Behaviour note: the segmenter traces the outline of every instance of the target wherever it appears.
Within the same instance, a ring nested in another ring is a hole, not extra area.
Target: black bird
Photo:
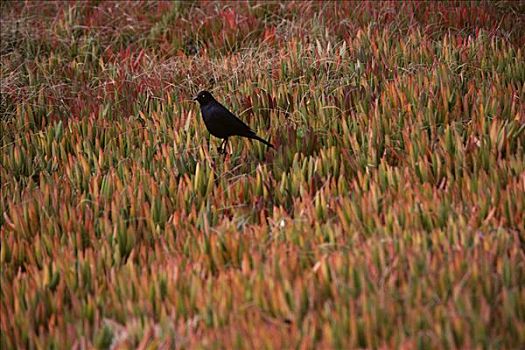
[[[254,131],[215,99],[209,91],[202,91],[193,99],[199,102],[202,116],[205,124],[209,132],[214,136],[223,139],[223,141],[219,147],[219,152],[223,155],[226,151],[226,145],[230,136],[239,136],[257,140],[273,148],[275,147],[267,141],[258,136]]]

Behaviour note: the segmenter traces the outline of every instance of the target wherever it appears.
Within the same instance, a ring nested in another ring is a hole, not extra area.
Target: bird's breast
[[[211,106],[212,107],[205,106],[201,106],[201,113],[206,127],[209,132],[214,136],[220,138],[226,138],[231,136],[231,132],[228,131],[226,126],[221,120],[219,112]]]

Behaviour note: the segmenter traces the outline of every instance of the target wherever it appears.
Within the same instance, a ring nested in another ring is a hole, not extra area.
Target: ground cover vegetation
[[[0,199],[0,345],[1,349],[42,348],[332,348],[521,348],[525,343],[525,39],[523,2],[227,2],[1,2]],[[210,139],[192,96],[206,88],[261,136],[275,145],[276,151],[249,139],[232,138],[226,158],[216,151],[221,140]]]

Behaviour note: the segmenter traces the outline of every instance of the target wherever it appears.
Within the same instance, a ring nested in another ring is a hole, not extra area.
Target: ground
[[[523,348],[525,339],[525,8],[521,2],[223,2],[1,2],[0,199],[0,348],[202,348],[206,349],[351,348]],[[228,156],[217,154],[218,139],[210,138],[192,96],[204,88],[276,147],[275,151],[248,139],[231,138]]]

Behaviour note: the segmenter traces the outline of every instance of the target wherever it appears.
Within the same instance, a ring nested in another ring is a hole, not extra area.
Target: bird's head
[[[194,100],[198,102],[201,106],[206,104],[214,100],[214,99],[210,92],[206,91],[202,91],[198,93],[196,97],[194,97]]]

